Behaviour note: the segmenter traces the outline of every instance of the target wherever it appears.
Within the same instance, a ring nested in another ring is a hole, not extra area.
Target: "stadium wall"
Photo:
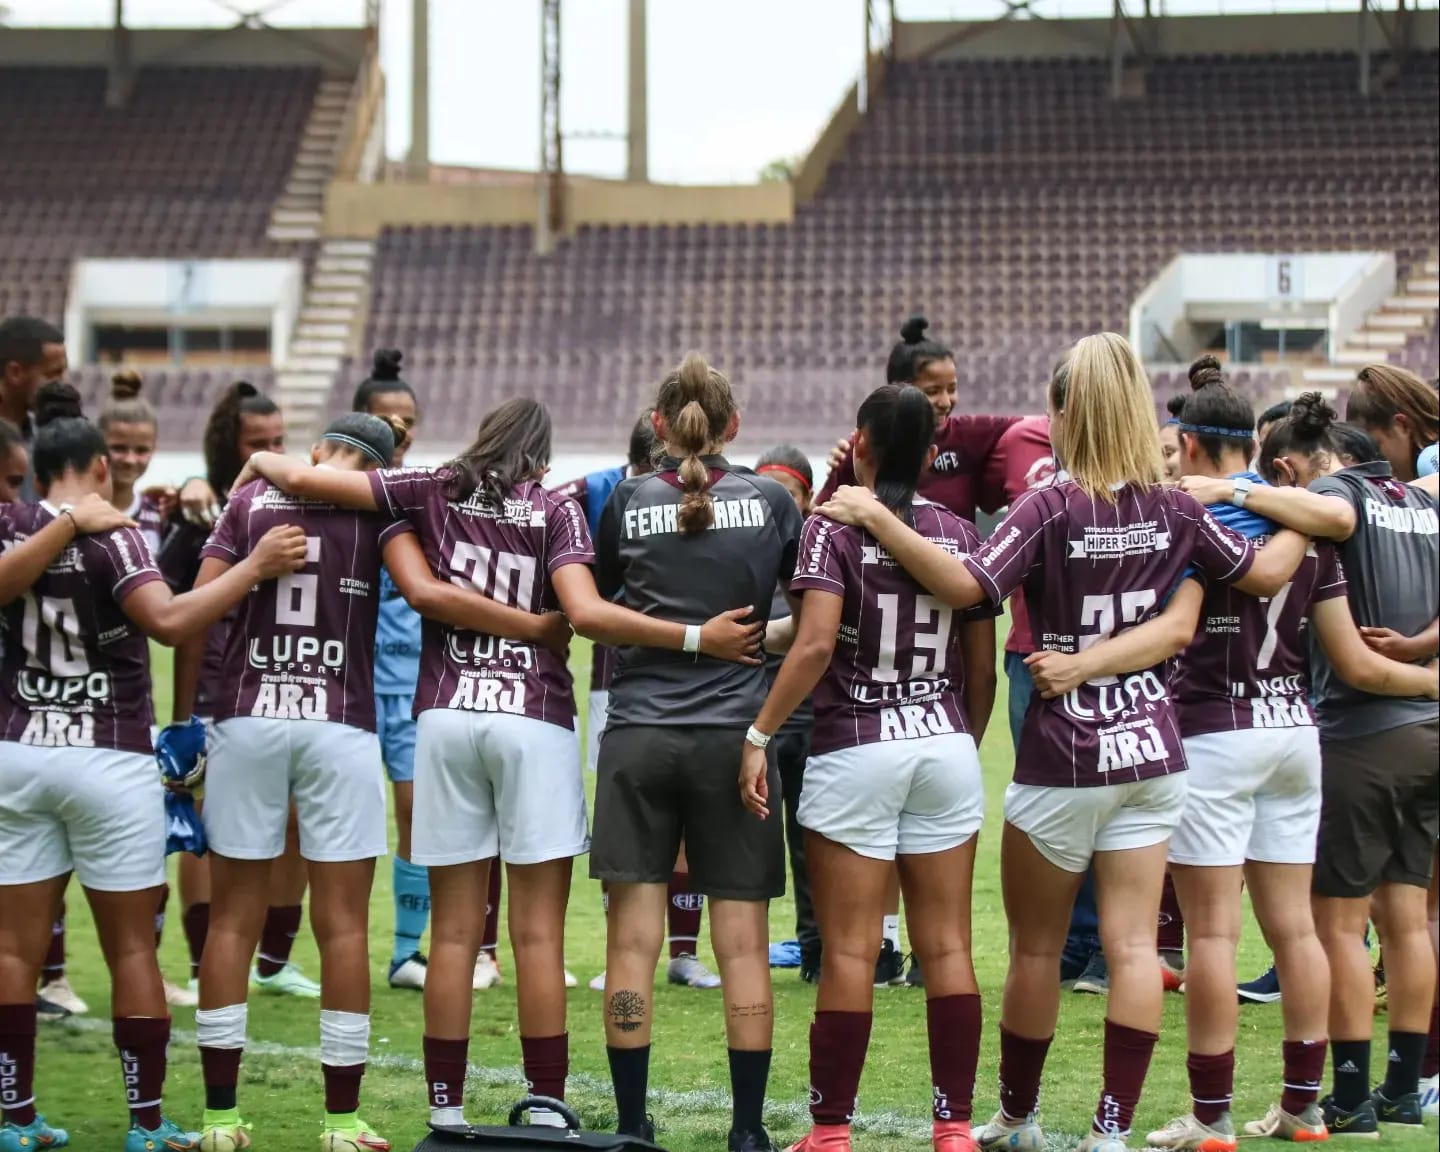
[[[1107,19],[1048,20],[975,22],[897,22],[894,34],[894,52],[899,59],[1109,58],[1111,21]],[[1356,51],[1359,32],[1355,13],[1286,13],[1248,15],[1167,17],[1155,19],[1156,56],[1301,54]],[[1412,11],[1412,48],[1428,52],[1440,47],[1440,10]],[[1380,22],[1371,14],[1368,45],[1379,53],[1388,45]]]
[[[319,28],[276,31],[264,28],[210,29],[129,29],[130,62],[136,69],[151,64],[169,67],[250,66],[319,67],[334,77],[354,75],[366,53],[366,30],[359,28]],[[0,67],[47,66],[107,68],[112,60],[112,33],[109,28],[85,29],[6,28],[0,38]]]

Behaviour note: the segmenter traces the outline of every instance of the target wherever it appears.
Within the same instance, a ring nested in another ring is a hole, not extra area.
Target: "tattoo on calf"
[[[755,1002],[748,1004],[735,1004],[730,1006],[730,1017],[735,1018],[762,1018],[770,1015],[771,1007],[770,1002]]]
[[[637,992],[630,990],[618,990],[610,996],[608,1011],[611,1020],[617,1028],[623,1032],[634,1032],[640,1028],[646,1011],[645,999]]]

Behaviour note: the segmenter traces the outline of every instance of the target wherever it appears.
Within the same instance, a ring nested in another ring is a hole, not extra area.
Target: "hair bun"
[[[141,375],[135,369],[124,369],[114,374],[111,379],[111,398],[121,401],[133,399],[141,395],[143,384]]]
[[[1327,432],[1337,419],[1337,415],[1319,392],[1306,392],[1295,400],[1290,411],[1289,419],[1297,430],[1308,437],[1317,437]]]
[[[1190,367],[1188,374],[1192,389],[1197,391],[1207,386],[1223,383],[1224,379],[1222,367],[1218,359],[1212,355],[1204,355],[1196,360]]]
[[[900,330],[901,339],[907,344],[918,344],[924,339],[924,335],[929,326],[929,321],[923,316],[917,315],[911,317],[905,321]]]
[[[84,418],[80,395],[74,387],[66,382],[48,382],[41,386],[36,395],[35,408],[35,423],[37,427],[42,427],[56,420],[65,419]]]
[[[259,391],[254,385],[247,381],[237,381],[233,386],[233,391],[235,396],[240,399],[246,399],[260,395]]]
[[[1182,394],[1178,394],[1171,397],[1166,403],[1166,408],[1170,416],[1178,421],[1187,403],[1187,397]]]
[[[379,382],[387,382],[400,380],[400,367],[403,357],[402,350],[385,348],[375,351],[372,362],[371,380]]]
[[[409,430],[401,419],[392,415],[380,417],[389,427],[394,437],[394,447],[399,448],[405,441],[409,434]]]

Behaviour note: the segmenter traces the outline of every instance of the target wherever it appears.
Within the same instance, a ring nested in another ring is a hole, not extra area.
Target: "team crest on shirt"
[[[959,471],[961,462],[959,452],[949,450],[938,453],[931,466],[932,471],[938,474],[947,475]]]
[[[1129,556],[1168,551],[1172,535],[1166,531],[1160,531],[1155,521],[1119,527],[1085,526],[1082,539],[1069,539],[1070,558],[1083,558],[1095,560],[1118,560]]]

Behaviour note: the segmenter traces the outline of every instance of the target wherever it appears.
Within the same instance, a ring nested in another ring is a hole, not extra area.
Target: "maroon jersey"
[[[982,482],[987,460],[1005,431],[1022,418],[1013,416],[951,415],[937,428],[934,442],[938,452],[931,468],[922,474],[918,487],[919,494],[964,519],[973,521],[984,493]],[[852,451],[831,473],[816,500],[817,505],[828,499],[840,485],[855,485],[859,483],[854,472]],[[985,503],[985,511],[993,511],[1000,503]]]
[[[1114,504],[1088,497],[1074,482],[1068,480],[1024,494],[980,551],[963,560],[994,604],[1022,587],[1040,649],[1073,654],[1159,613],[1192,564],[1205,579],[1228,583],[1242,578],[1254,560],[1253,546],[1218,523],[1193,496],[1175,489],[1128,487],[1116,493]],[[1163,664],[1143,671],[1085,683],[1063,698],[1044,700],[1036,693],[1027,712],[1016,763],[1015,781],[1025,785],[1083,787],[1144,780],[1186,768]]]
[[[844,598],[835,654],[814,694],[813,755],[853,746],[970,731],[962,704],[963,669],[959,634],[964,620],[993,617],[998,610],[988,605],[967,613],[956,612],[926,592],[869,534],[816,515],[806,520],[791,592],[818,590]],[[917,499],[913,512],[915,531],[953,555],[968,553],[980,546],[975,526],[936,504]]]
[[[1225,585],[1211,585],[1206,592],[1200,631],[1180,657],[1172,686],[1181,729],[1185,736],[1238,729],[1313,726],[1305,633],[1312,604],[1347,595],[1347,585],[1333,543],[1315,540],[1293,578],[1274,598],[1257,598]],[[1256,537],[1255,546],[1262,546],[1267,537]]]
[[[136,494],[130,507],[125,514],[135,521],[153,556],[158,555],[164,526],[164,522],[158,500],[150,495]]]
[[[981,503],[987,509],[1011,505],[1029,489],[1052,482],[1057,470],[1049,435],[1049,416],[1031,416],[1022,419],[1003,433],[986,464]],[[1006,651],[1027,654],[1036,650],[1023,595],[1010,597],[1011,627],[1006,643]]]
[[[38,582],[0,612],[4,638],[0,667],[0,739],[32,746],[103,748],[150,754],[153,713],[147,637],[122,613],[121,602],[137,588],[162,579],[140,532],[124,527],[106,534],[79,537],[53,562]],[[55,515],[44,505],[0,505],[0,550],[8,549],[43,528]]]
[[[296,524],[306,533],[306,565],[301,571],[256,585],[240,604],[228,633],[223,660],[223,686],[215,701],[213,717],[217,721],[239,716],[274,719],[327,721],[374,731],[374,641],[380,598],[381,558],[384,544],[410,526],[373,513],[360,513],[290,495],[261,479],[233,494],[201,555],[234,564],[245,558],[270,528]]]
[[[202,551],[209,538],[208,530],[175,518],[165,529],[157,558],[159,569],[173,593],[178,596],[192,590],[198,575]],[[195,688],[194,714],[208,719],[213,717],[217,699],[223,690],[225,654],[229,632],[239,611],[235,608],[206,630],[202,658]],[[189,717],[176,717],[183,721]]]
[[[378,471],[369,475],[378,507],[413,524],[434,575],[514,608],[536,613],[559,609],[549,575],[567,564],[594,564],[594,551],[585,519],[575,501],[529,481],[517,485],[499,509],[476,493],[461,502],[447,499],[448,471],[411,468]],[[572,678],[564,659],[546,649],[477,632],[455,628],[427,619],[423,624],[419,679],[415,696],[415,715],[436,708],[521,715],[574,730],[575,710]]]

